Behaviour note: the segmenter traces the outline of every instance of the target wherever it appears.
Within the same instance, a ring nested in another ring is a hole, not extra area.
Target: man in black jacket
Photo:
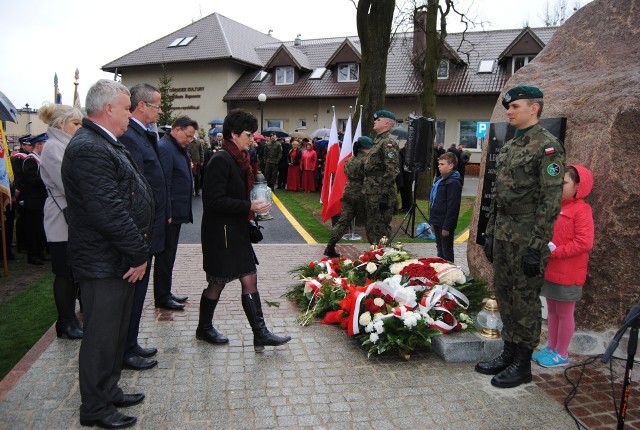
[[[79,356],[79,381],[82,404],[80,408],[80,425],[108,428],[123,428],[133,426],[137,418],[122,414],[115,408],[132,406],[143,401],[145,394],[126,394],[118,387],[134,292],[133,284],[144,277],[147,265],[154,203],[152,191],[122,143],[117,140],[128,128],[130,101],[128,89],[117,82],[103,79],[95,83],[88,91],[86,101],[87,117],[83,119],[83,126],[69,142],[62,164],[62,178],[67,198],[69,226],[68,255],[75,279],[79,281],[82,294],[84,318],[84,333]]]
[[[124,144],[152,189],[155,201],[155,215],[151,237],[148,262],[145,275],[141,280],[135,283],[135,290],[124,358],[124,366],[129,369],[138,370],[150,369],[158,364],[157,360],[148,358],[157,353],[157,348],[143,348],[138,343],[139,328],[150,276],[151,261],[154,256],[164,250],[167,199],[165,177],[159,160],[156,134],[147,130],[148,125],[156,122],[162,111],[160,107],[161,95],[156,88],[148,84],[138,84],[131,88],[131,109],[132,116],[129,120],[129,126],[125,134],[120,137],[120,141]]]

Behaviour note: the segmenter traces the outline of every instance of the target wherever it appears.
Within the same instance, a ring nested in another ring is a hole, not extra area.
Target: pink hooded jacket
[[[558,247],[551,253],[545,272],[545,280],[563,285],[584,285],[586,279],[589,257],[589,253],[593,247],[594,237],[594,225],[591,206],[583,200],[592,190],[594,182],[592,173],[585,166],[573,165],[578,173],[580,179],[575,199],[563,200],[560,214],[555,224],[552,241]]]

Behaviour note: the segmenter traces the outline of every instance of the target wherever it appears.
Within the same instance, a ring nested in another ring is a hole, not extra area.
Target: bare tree
[[[582,6],[580,1],[574,1],[572,6],[570,7],[567,0],[556,0],[555,5],[550,5],[549,1],[546,2],[542,18],[546,27],[562,25],[566,19],[570,16]]]

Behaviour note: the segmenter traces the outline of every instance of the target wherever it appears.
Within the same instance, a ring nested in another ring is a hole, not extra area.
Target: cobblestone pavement
[[[268,348],[263,355],[253,352],[251,330],[242,311],[239,282],[229,284],[223,294],[215,316],[216,327],[230,338],[229,345],[213,346],[196,340],[194,334],[197,323],[199,295],[205,284],[199,245],[181,245],[174,275],[174,293],[190,295],[185,312],[160,311],[153,308],[152,295],[148,295],[140,333],[141,345],[158,347],[159,366],[145,372],[123,371],[121,385],[126,392],[145,392],[145,402],[124,411],[139,418],[137,429],[252,429],[256,428],[363,429],[417,428],[468,429],[571,429],[575,426],[560,404],[534,383],[505,391],[493,388],[488,377],[473,372],[473,364],[448,364],[431,353],[414,354],[409,361],[394,356],[367,359],[366,353],[342,329],[318,324],[303,328],[295,324],[296,305],[281,296],[295,282],[286,272],[300,263],[320,257],[325,245],[257,245],[256,250],[259,260],[259,288],[263,299],[280,302],[280,307],[264,307],[267,324],[274,332],[293,336],[292,342],[277,348]],[[78,413],[80,402],[77,374],[79,342],[54,339],[0,403],[0,429],[80,428]]]

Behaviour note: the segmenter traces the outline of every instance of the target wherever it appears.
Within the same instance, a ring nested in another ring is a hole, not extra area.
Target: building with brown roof
[[[175,113],[187,114],[203,125],[213,118],[223,117],[229,109],[240,107],[251,111],[260,118],[258,95],[264,93],[267,97],[264,107],[262,127],[278,126],[290,132],[295,130],[310,132],[318,128],[330,127],[334,107],[341,124],[345,123],[352,106],[355,110],[359,89],[360,45],[358,37],[343,37],[283,42],[221,15],[214,13],[103,66],[103,70],[121,74],[124,85],[131,86],[139,82],[158,83],[162,64],[173,77]],[[448,147],[453,143],[461,143],[472,151],[480,149],[481,142],[475,137],[477,122],[489,120],[498,96],[509,77],[535,57],[546,46],[557,27],[527,29],[458,33],[448,34],[439,73],[437,103],[437,141]],[[389,53],[386,81],[387,89],[385,107],[393,111],[399,120],[420,111],[418,95],[422,88],[413,64],[414,54],[425,46],[418,31],[394,34]]]

